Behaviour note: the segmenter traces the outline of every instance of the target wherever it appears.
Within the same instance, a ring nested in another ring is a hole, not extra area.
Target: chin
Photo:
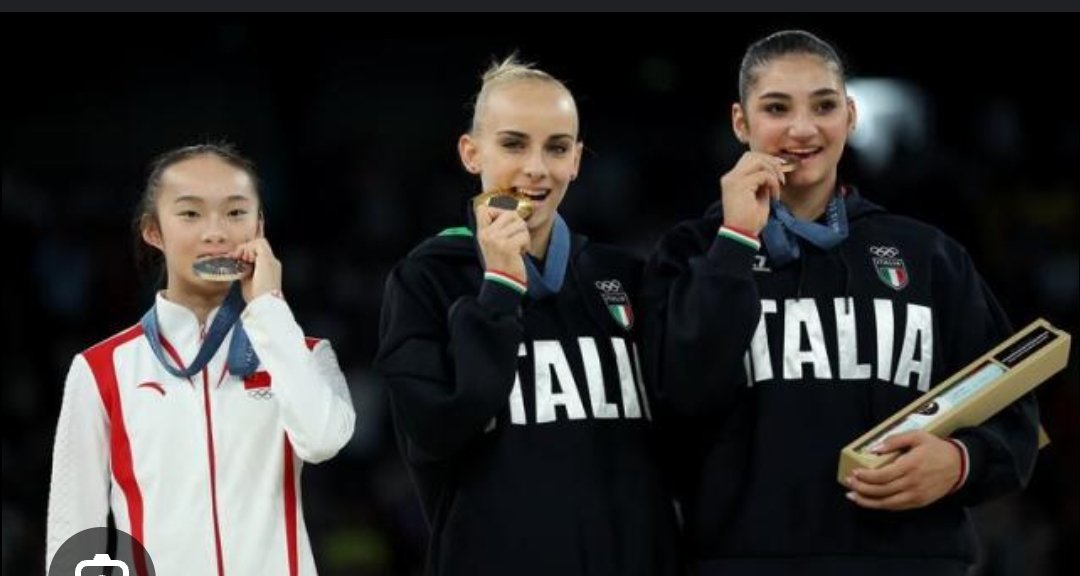
[[[204,293],[217,294],[215,293],[226,291],[231,287],[232,282],[220,282],[201,278],[193,275],[188,282],[198,290]]]
[[[543,227],[546,223],[552,219],[552,215],[545,213],[540,213],[534,212],[526,222],[527,228],[531,231],[533,231]]]
[[[827,179],[827,175],[816,170],[812,171],[808,171],[799,175],[797,178],[792,178],[788,180],[788,186],[792,186],[801,189],[813,188],[821,184]]]

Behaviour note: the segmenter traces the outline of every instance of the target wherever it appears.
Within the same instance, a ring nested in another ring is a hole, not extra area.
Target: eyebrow
[[[772,99],[791,100],[792,98],[789,94],[778,92],[769,92],[759,96],[759,99]],[[811,97],[837,96],[840,94],[837,90],[830,88],[822,88],[811,93]]]
[[[181,195],[175,199],[174,203],[178,203],[186,201],[197,203],[205,203],[205,199],[202,197],[188,194],[190,195]],[[247,201],[252,199],[249,196],[238,194],[229,195],[224,202]]]
[[[503,136],[512,136],[526,139],[530,138],[529,135],[522,132],[511,130],[505,130],[497,132],[498,135]],[[550,135],[547,140],[566,139],[573,139],[574,135],[563,133]]]

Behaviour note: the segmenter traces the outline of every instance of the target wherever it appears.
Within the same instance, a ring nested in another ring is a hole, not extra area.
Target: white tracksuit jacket
[[[225,366],[230,333],[205,369],[188,379],[171,376],[159,363],[138,324],[76,355],[68,374],[55,441],[48,513],[47,566],[67,537],[87,528],[105,526],[110,507],[118,527],[144,544],[158,575],[256,576],[317,574],[302,514],[300,476],[302,461],[317,463],[331,458],[348,442],[353,432],[355,415],[344,376],[328,341],[306,339],[284,300],[268,294],[250,301],[240,317],[261,363],[256,374],[243,379],[227,373]],[[194,313],[157,295],[155,306],[166,353],[186,365],[196,357],[203,335]],[[206,320],[209,327],[217,310]]]

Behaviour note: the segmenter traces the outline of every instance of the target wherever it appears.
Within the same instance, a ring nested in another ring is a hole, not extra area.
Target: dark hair
[[[260,198],[259,190],[260,184],[255,168],[254,162],[241,154],[232,143],[222,141],[184,146],[167,151],[159,155],[150,163],[147,180],[132,223],[136,268],[140,273],[155,276],[155,282],[160,285],[165,277],[163,263],[163,256],[160,251],[146,244],[142,237],[142,230],[147,219],[157,219],[157,200],[160,194],[161,180],[165,171],[170,167],[180,162],[193,158],[206,155],[215,156],[224,162],[246,173],[250,180],[256,199]]]
[[[804,30],[783,30],[771,34],[751,44],[742,58],[739,73],[739,101],[746,105],[748,96],[757,80],[758,70],[777,58],[793,54],[805,54],[819,56],[828,63],[833,64],[842,82],[846,82],[846,67],[840,56],[832,45],[811,33]]]

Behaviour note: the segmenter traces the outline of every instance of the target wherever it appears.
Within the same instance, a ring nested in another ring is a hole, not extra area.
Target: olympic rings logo
[[[257,389],[253,389],[248,391],[250,397],[254,399],[263,400],[267,400],[272,398],[272,391],[268,388],[261,388]]]
[[[870,253],[875,256],[881,258],[895,258],[899,256],[899,251],[896,247],[878,246],[871,246],[869,249]]]
[[[595,286],[600,290],[606,293],[615,293],[622,292],[621,283],[617,280],[614,279],[610,280],[595,281]]]

